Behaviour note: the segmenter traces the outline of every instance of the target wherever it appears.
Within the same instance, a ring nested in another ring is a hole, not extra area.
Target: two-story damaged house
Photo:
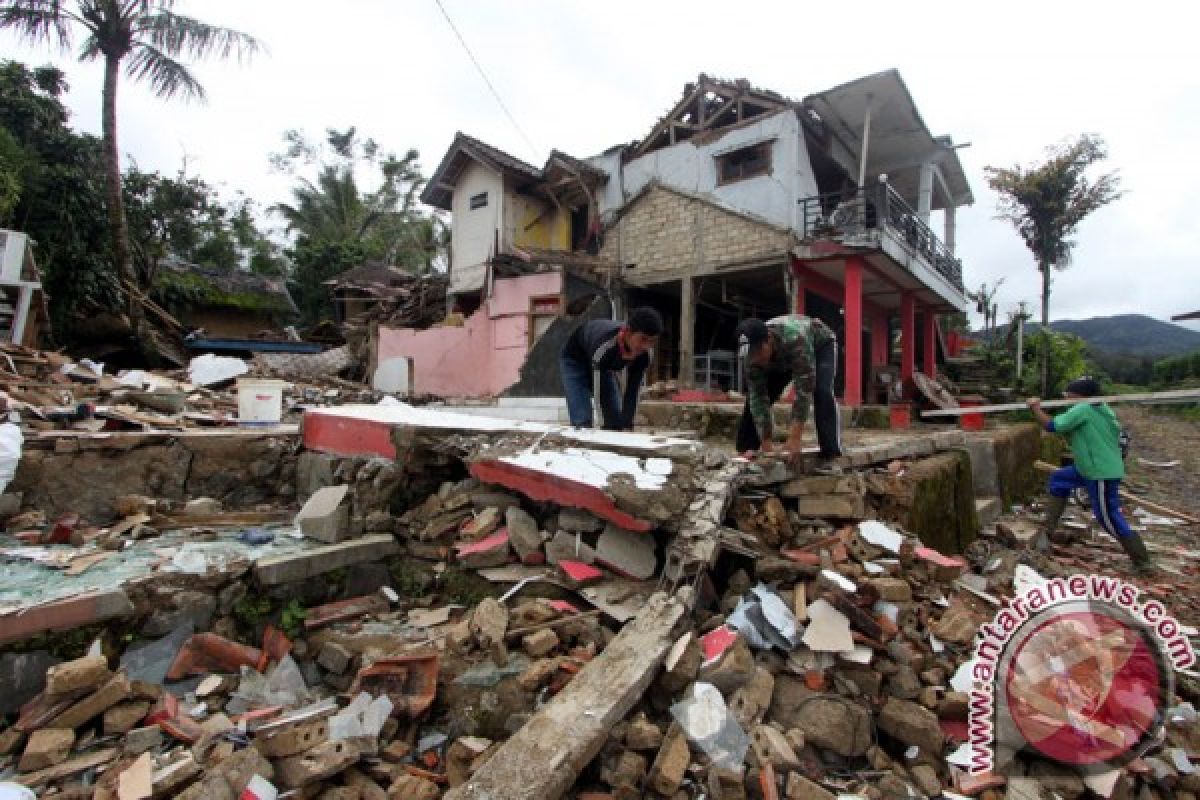
[[[973,201],[953,140],[930,134],[897,71],[875,74],[795,101],[740,81],[721,81],[701,75],[641,140],[581,161],[555,151],[541,170],[460,133],[422,196],[425,202],[452,212],[451,294],[467,317],[460,330],[433,329],[443,340],[419,342],[420,332],[380,332],[379,356],[410,359],[416,390],[451,396],[528,392],[530,382],[520,367],[532,354],[549,366],[543,332],[569,328],[570,320],[556,321],[574,298],[591,292],[607,294],[617,310],[647,303],[661,310],[668,325],[656,355],[655,376],[704,387],[738,387],[733,331],[741,318],[798,311],[822,318],[838,332],[843,360],[839,383],[848,406],[877,399],[875,373],[892,361],[906,380],[916,368],[919,349],[922,370],[933,375],[938,352],[937,315],[966,308],[960,261],[954,256],[955,208]],[[556,382],[545,380],[541,394],[555,394]]]

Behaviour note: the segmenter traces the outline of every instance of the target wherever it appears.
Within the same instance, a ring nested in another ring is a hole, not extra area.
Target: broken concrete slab
[[[566,442],[611,449],[642,455],[653,455],[668,452],[697,452],[700,448],[697,442],[664,436],[566,427],[467,414],[397,403],[389,405],[364,405],[348,404],[334,407],[309,409],[305,412],[303,430],[305,447],[310,450],[345,456],[396,458],[397,451],[393,434],[406,429],[434,435],[441,431],[463,434],[525,434],[531,440],[540,439],[550,442]]]
[[[134,614],[135,608],[128,595],[122,589],[112,589],[107,591],[89,592],[51,602],[33,606],[0,617],[0,645],[18,641],[49,631],[69,630]]]
[[[687,614],[687,603],[660,593],[652,596],[641,613],[547,705],[492,754],[467,783],[448,792],[444,800],[486,800],[501,797],[511,800],[544,800],[561,797],[602,747],[614,723],[623,718],[644,693],[676,638],[676,630]]]
[[[338,486],[322,487],[312,494],[295,518],[295,524],[305,536],[332,544],[340,542],[349,535],[349,507],[345,500],[351,486],[343,484]]]
[[[525,451],[517,455],[488,460],[480,460],[470,464],[470,474],[482,481],[515,490],[536,501],[583,509],[627,529],[644,532],[652,529],[653,525],[619,507],[608,490],[611,480],[616,476],[631,475],[638,490],[653,493],[662,489],[673,465],[668,459],[648,459],[662,464],[657,472],[644,468],[637,459],[603,451],[570,448],[564,451]]]
[[[596,548],[596,562],[623,576],[636,580],[648,580],[655,574],[657,563],[654,538],[647,534],[628,531],[609,524],[598,538]]]
[[[391,534],[372,534],[335,544],[328,545],[279,556],[269,556],[259,560],[254,567],[254,574],[260,584],[267,586],[306,580],[314,576],[346,567],[352,564],[382,560],[399,552],[399,544]]]

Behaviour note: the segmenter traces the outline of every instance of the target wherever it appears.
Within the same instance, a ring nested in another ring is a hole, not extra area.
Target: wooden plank
[[[638,616],[624,627],[602,653],[590,662],[566,687],[512,736],[474,773],[469,782],[448,792],[444,800],[489,800],[494,797],[509,800],[554,800],[563,797],[607,741],[611,727],[631,710],[649,686],[677,636],[677,631],[687,614],[686,604],[661,592],[652,596]]]
[[[1190,401],[1200,401],[1200,388],[1084,398],[1070,398],[1042,401],[1042,409],[1067,407],[1082,403],[1106,403],[1111,404],[1145,402],[1160,402],[1169,400]],[[920,414],[924,418],[958,416],[966,414],[993,413],[1018,410],[1025,410],[1028,406],[1023,402],[925,411]]]
[[[1193,524],[1200,524],[1200,519],[1175,510],[1169,507],[1148,500],[1121,487],[1119,491],[1121,497],[1157,513],[1168,516]],[[1035,468],[1043,472],[1053,472],[1060,468],[1040,460],[1035,463]]]

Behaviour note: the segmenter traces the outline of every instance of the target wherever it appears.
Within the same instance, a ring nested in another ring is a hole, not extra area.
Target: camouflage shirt
[[[819,319],[798,315],[786,315],[771,319],[766,324],[773,337],[774,347],[769,363],[764,366],[750,365],[746,371],[749,408],[760,437],[765,441],[774,433],[767,377],[769,372],[790,371],[795,389],[795,399],[792,406],[791,422],[805,423],[808,419],[815,376],[815,351],[835,339],[833,332]]]

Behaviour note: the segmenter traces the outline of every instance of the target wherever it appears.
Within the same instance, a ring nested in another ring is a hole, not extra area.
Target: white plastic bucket
[[[252,379],[242,378],[237,380],[239,425],[263,426],[279,424],[282,417],[282,399],[283,389],[288,384],[284,381],[269,379]]]

